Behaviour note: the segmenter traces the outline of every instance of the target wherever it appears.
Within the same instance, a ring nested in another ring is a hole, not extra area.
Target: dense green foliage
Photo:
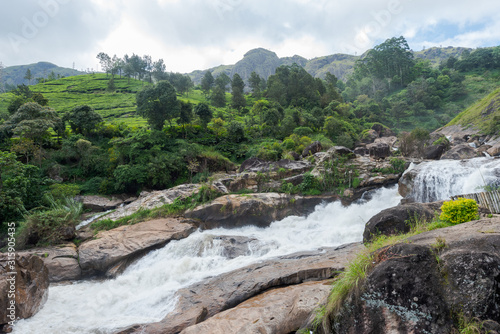
[[[237,164],[250,157],[257,157],[268,160],[292,159],[314,141],[319,141],[325,150],[335,145],[353,148],[376,122],[378,127],[388,127],[397,132],[416,129],[405,137],[410,147],[412,140],[421,142],[424,135],[447,122],[478,99],[488,94],[498,83],[499,73],[496,67],[498,48],[480,49],[449,58],[437,68],[424,60],[413,58],[403,37],[390,39],[376,47],[354,65],[354,72],[346,81],[339,80],[333,73],[324,73],[324,79],[315,78],[304,69],[301,59],[290,58],[265,80],[263,74],[252,73],[247,83],[238,73],[229,78],[227,68],[204,72],[201,86],[194,87],[186,75],[166,72],[163,60],[153,61],[150,57],[126,56],[122,59],[101,54],[99,60],[107,73],[58,78],[30,86],[24,86],[0,95],[0,145],[2,166],[0,184],[0,220],[5,221],[22,221],[25,214],[43,204],[44,194],[92,194],[137,193],[144,189],[165,189],[188,181],[197,182],[206,180],[210,173],[234,170]],[[323,192],[339,192],[359,184],[357,171],[344,160],[338,158],[325,167],[325,173],[317,178],[307,173],[301,185],[283,184],[282,191],[290,193],[315,194]],[[388,173],[401,172],[401,162],[395,159],[393,167],[379,172]],[[493,122],[491,131],[495,131],[497,122]],[[245,87],[249,87],[251,94],[245,92]]]

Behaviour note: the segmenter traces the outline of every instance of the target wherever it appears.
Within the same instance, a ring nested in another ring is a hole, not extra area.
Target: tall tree
[[[75,106],[68,114],[66,114],[63,118],[64,121],[68,121],[71,127],[74,132],[84,134],[82,135],[88,136],[92,131],[96,129],[97,125],[103,122],[102,116],[95,112],[95,111],[91,106],[87,105]]]
[[[226,106],[226,94],[223,88],[222,88],[218,85],[216,85],[212,92],[211,98],[211,102],[213,106],[221,108]]]
[[[199,103],[195,108],[194,110],[196,114],[200,119],[202,123],[203,127],[205,127],[206,128],[208,123],[209,123],[213,116],[213,113],[209,105],[205,103]]]
[[[179,102],[178,104],[175,88],[167,81],[162,81],[153,86],[147,86],[137,93],[136,99],[137,103],[137,110],[138,114],[146,118],[151,127],[156,130],[161,130],[163,127],[166,120],[171,124],[172,119],[178,117],[179,111]]]
[[[168,76],[166,72],[166,66],[163,59],[159,59],[159,60],[153,63],[153,67],[152,74],[154,79],[158,82],[158,81],[167,80]]]
[[[97,56],[96,58],[99,60],[102,70],[107,74],[109,73],[113,75],[112,71],[113,67],[113,63],[111,57],[107,54],[103,52],[100,52]]]
[[[217,77],[215,80],[215,85],[226,91],[228,90],[228,86],[231,82],[231,80],[229,76],[225,73],[224,72],[217,76]]]
[[[244,87],[245,85],[240,75],[236,73],[235,73],[232,80],[231,84],[232,92],[232,107],[236,109],[241,109],[241,108],[246,106],[246,101],[244,95]]]
[[[33,77],[30,69],[28,68],[25,74],[24,79],[28,80],[28,85],[32,84],[31,83],[31,81]]]
[[[206,71],[201,81],[201,86],[203,93],[204,91],[205,96],[208,96],[213,85],[214,85],[214,81],[215,81],[211,72],[210,71]]]
[[[261,92],[261,77],[254,71],[253,71],[250,76],[249,81],[250,88],[252,89],[252,94],[253,92],[254,97],[259,97]]]

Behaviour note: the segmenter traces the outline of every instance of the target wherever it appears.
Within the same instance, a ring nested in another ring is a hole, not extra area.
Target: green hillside
[[[446,126],[459,125],[464,128],[468,128],[472,127],[479,130],[485,134],[498,134],[500,130],[500,89],[497,89],[461,113]]]
[[[54,109],[60,114],[68,112],[76,106],[87,104],[93,107],[107,122],[112,123],[126,122],[129,125],[145,125],[146,121],[143,118],[135,116],[136,104],[135,106],[136,92],[149,83],[132,79],[115,77],[116,92],[107,92],[107,86],[110,78],[103,74],[87,74],[85,75],[73,76],[35,85],[30,86],[31,91],[42,93],[49,101],[49,106]],[[0,95],[0,110],[6,110],[7,107],[14,95],[10,93],[5,93]]]

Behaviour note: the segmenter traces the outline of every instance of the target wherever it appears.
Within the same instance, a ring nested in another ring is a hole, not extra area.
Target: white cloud
[[[88,1],[70,0],[60,5],[59,12],[31,38],[16,50],[12,48],[10,36],[14,33],[22,37],[23,22],[33,20],[33,16],[42,10],[37,0],[9,1],[0,15],[0,59],[6,66],[45,60],[64,66],[70,66],[74,60],[79,68],[96,68],[96,54],[101,51],[122,56],[126,53],[147,54],[156,59],[163,58],[170,70],[185,72],[238,61],[251,48],[262,47],[272,50],[280,56],[291,56],[297,54],[307,58],[342,52],[361,53],[390,37],[404,35],[411,46],[418,50],[421,45],[490,46],[500,44],[500,3],[487,0],[477,0],[473,3],[465,0],[446,1],[376,0],[360,0],[355,2],[344,0],[213,0],[209,1],[197,0],[92,0]],[[457,31],[435,31],[445,24]],[[47,3],[63,0],[41,0]]]

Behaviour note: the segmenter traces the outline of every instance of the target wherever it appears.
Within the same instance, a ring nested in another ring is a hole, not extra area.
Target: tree
[[[217,77],[215,80],[215,85],[219,87],[225,91],[227,91],[228,85],[229,84],[231,83],[231,78],[230,80],[229,76],[224,72],[217,76]]]
[[[32,140],[36,143],[40,144],[45,140],[49,139],[50,137],[49,129],[54,129],[59,126],[60,126],[61,120],[53,109],[39,105],[38,103],[33,102],[29,102],[22,105],[0,128],[0,129]]]
[[[211,108],[205,103],[201,103],[197,105],[196,104],[195,111],[196,115],[199,117],[204,127],[206,128],[208,123],[209,123],[213,116],[213,114]]]
[[[82,134],[87,137],[92,131],[96,129],[97,125],[103,122],[103,118],[97,113],[94,110],[91,106],[87,105],[82,105],[75,107],[67,114],[63,118],[64,121],[68,121],[73,131]]]
[[[261,77],[254,71],[253,71],[250,76],[249,81],[250,88],[252,89],[252,94],[253,92],[254,97],[259,97],[261,92]]]
[[[206,96],[208,96],[213,85],[215,80],[214,79],[211,72],[210,71],[206,71],[201,81],[201,86],[202,90]]]
[[[245,84],[239,74],[235,73],[233,76],[233,79],[231,83],[232,93],[232,107],[236,109],[241,109],[241,108],[246,106],[246,101],[243,92]]]
[[[225,107],[226,105],[226,94],[224,90],[224,89],[217,85],[213,90],[212,96],[211,97],[212,105],[216,107]]]
[[[113,70],[113,63],[111,57],[107,54],[103,52],[101,52],[95,57],[99,60],[102,70],[105,71],[106,75],[109,73],[111,73],[113,77],[112,68]]]
[[[0,62],[0,93],[1,93],[5,91],[3,81],[3,74],[4,66],[2,62]]]
[[[168,79],[168,75],[166,72],[166,66],[163,59],[159,59],[159,60],[153,63],[153,67],[152,72],[153,77],[157,82],[159,81],[166,80]]]
[[[28,80],[28,85],[32,84],[31,83],[32,78],[33,78],[32,74],[29,68],[28,68],[25,74],[24,79]]]
[[[179,111],[179,102],[178,104],[175,88],[167,81],[162,81],[153,86],[147,86],[136,94],[137,108],[137,113],[147,119],[150,126],[156,130],[160,130],[163,128],[165,121],[169,120],[170,126],[172,119],[178,117]]]

